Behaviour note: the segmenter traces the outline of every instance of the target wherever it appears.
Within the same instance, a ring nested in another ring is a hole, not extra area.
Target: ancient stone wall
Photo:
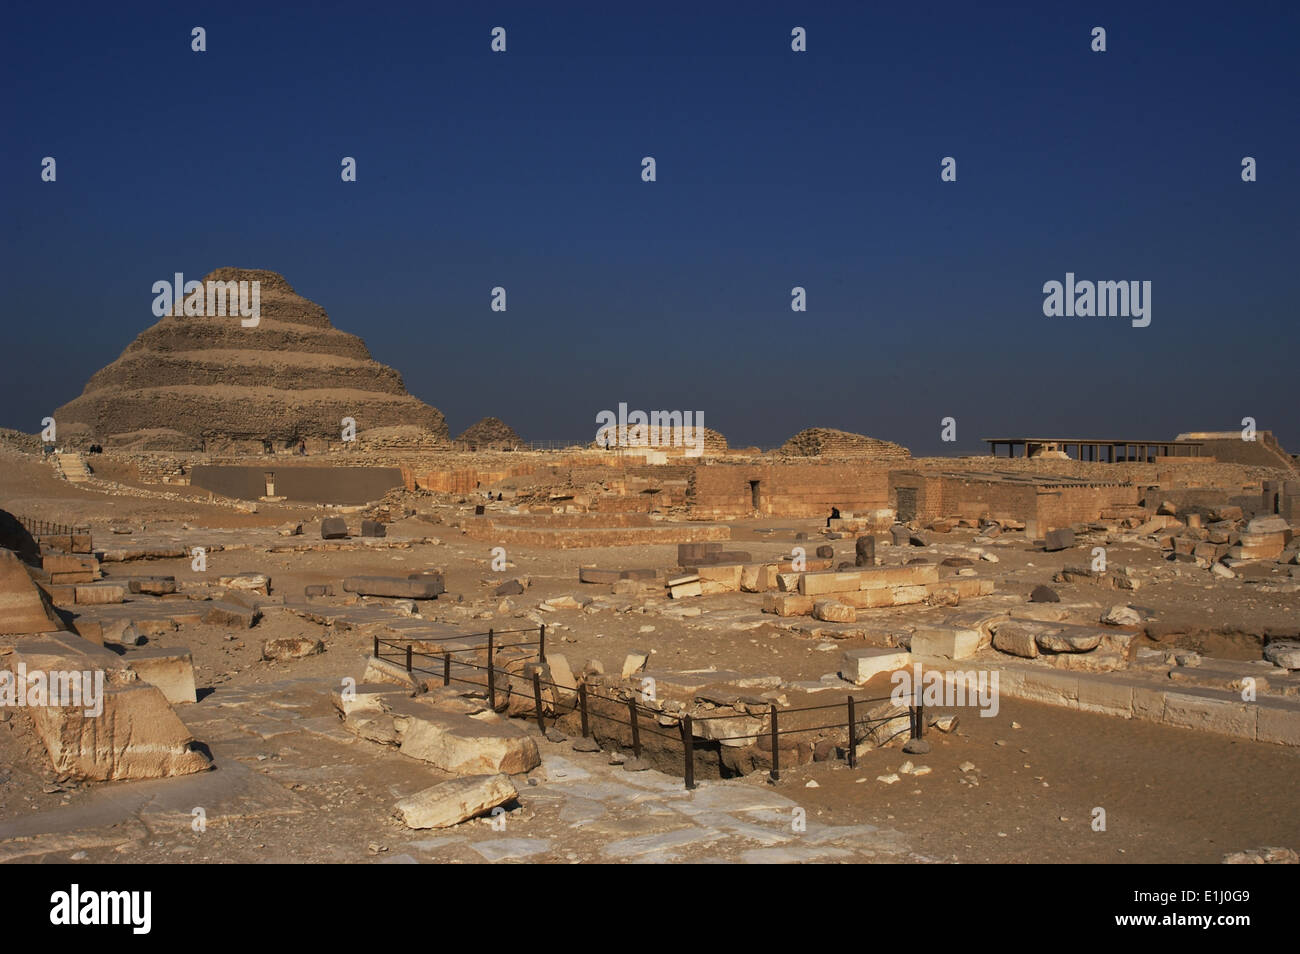
[[[829,515],[833,507],[852,512],[889,507],[888,465],[880,462],[844,463],[777,463],[768,461],[743,463],[717,462],[697,466],[694,470],[689,501],[691,515],[699,518],[744,516],[756,509],[764,516],[799,517],[821,517]],[[754,507],[756,489],[758,507]]]
[[[1036,499],[1036,512],[1037,526],[1040,533],[1053,529],[1067,527],[1075,523],[1085,523],[1100,520],[1105,513],[1138,506],[1141,495],[1140,487],[1129,486],[1101,486],[1044,488],[1039,490]]]
[[[292,466],[278,468],[269,463],[265,466],[228,466],[196,465],[191,472],[191,486],[238,499],[255,500],[266,495],[266,473],[274,474],[274,496],[292,500],[318,503],[361,504],[380,499],[391,490],[405,486],[401,468]]]
[[[781,456],[839,458],[865,458],[873,460],[902,461],[911,458],[910,450],[898,444],[840,430],[814,427],[800,432],[789,439],[776,453]]]
[[[1069,484],[1047,485],[1025,481],[985,479],[895,471],[889,477],[890,504],[902,520],[914,513],[914,519],[923,522],[940,516],[1021,520],[1038,520],[1039,531],[1097,520],[1106,512],[1138,505],[1142,491],[1138,486],[1121,484],[1075,485]]]

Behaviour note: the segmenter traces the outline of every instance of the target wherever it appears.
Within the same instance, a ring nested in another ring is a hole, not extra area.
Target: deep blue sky
[[[979,437],[1027,434],[1171,438],[1178,430],[1236,428],[1247,414],[1300,450],[1296,287],[1300,190],[1296,3],[676,4],[314,4],[268,11],[261,3],[10,6],[0,43],[5,369],[0,424],[32,431],[150,323],[153,281],[230,265],[277,270],[446,415],[453,433],[492,413],[531,439],[591,437],[602,408],[697,409],[735,444],[775,445],[806,425],[833,426],[903,442],[919,453],[982,449]],[[1069,271],[1093,280],[1151,280],[1153,323],[1043,317],[1041,285]],[[940,418],[958,418],[957,447],[939,442]],[[809,312],[790,312],[791,286],[808,288]],[[489,311],[492,286],[508,288],[508,313]],[[358,182],[340,182],[340,157],[357,157]],[[790,29],[807,27],[809,52],[790,52]],[[941,157],[957,158],[958,182],[939,181]],[[207,28],[208,52],[190,52],[190,28]],[[490,52],[490,29],[507,28],[508,52]],[[658,182],[640,181],[642,156],[658,159]],[[1258,159],[1259,182],[1241,182],[1240,160]],[[40,160],[57,158],[58,182],[40,182]],[[1106,27],[1108,52],[1090,51],[1090,29]]]

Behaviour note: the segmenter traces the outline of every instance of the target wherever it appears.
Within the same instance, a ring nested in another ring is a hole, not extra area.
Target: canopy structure
[[[1019,437],[1009,438],[983,439],[989,444],[992,457],[1031,457],[1044,452],[1058,452],[1077,460],[1110,462],[1131,461],[1153,462],[1163,457],[1200,457],[1203,442],[1196,440],[1152,440],[1061,438],[1038,438]]]

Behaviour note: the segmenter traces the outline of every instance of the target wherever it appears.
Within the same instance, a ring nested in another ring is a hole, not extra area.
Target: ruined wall
[[[771,463],[767,462],[729,463],[714,462],[695,467],[688,499],[692,517],[734,517],[747,515],[754,510],[751,481],[758,481],[759,513],[765,516],[792,517],[824,517],[830,514],[832,507],[851,512],[889,507],[888,464],[882,462],[840,463]]]
[[[922,522],[941,516],[956,516],[974,519],[986,517],[992,519],[1037,520],[1040,531],[1067,526],[1073,523],[1096,521],[1105,512],[1138,505],[1142,489],[1133,485],[1055,486],[1010,480],[1004,481],[896,471],[889,475],[890,504],[904,520],[914,499],[915,519]]]
[[[1241,489],[1266,479],[1293,475],[1279,473],[1279,464],[1268,467],[1255,464],[1220,462],[1207,458],[1183,458],[1163,457],[1154,462],[1121,462],[1117,463],[995,457],[988,455],[956,458],[917,458],[907,466],[911,472],[924,473],[930,470],[949,472],[961,470],[992,472],[1011,472],[1050,476],[1055,475],[1100,482],[1127,482],[1136,484],[1196,487],[1227,487]]]
[[[292,500],[320,503],[361,504],[380,499],[391,490],[405,486],[401,468],[277,466],[268,461],[268,466],[230,466],[196,465],[191,472],[191,486],[239,499],[255,500],[266,494],[265,474],[274,473],[275,495]]]
[[[976,519],[983,517],[1024,520],[1035,516],[1037,492],[1033,485],[981,480],[966,480],[909,472],[894,471],[889,476],[890,505],[899,513],[899,519],[905,519],[910,509],[909,491],[915,500],[915,519],[923,522],[940,516],[958,516]]]
[[[1138,505],[1141,494],[1140,488],[1132,485],[1122,486],[1104,486],[1041,488],[1036,495],[1036,516],[1040,532],[1068,526],[1072,524],[1092,522],[1102,518],[1108,512]]]

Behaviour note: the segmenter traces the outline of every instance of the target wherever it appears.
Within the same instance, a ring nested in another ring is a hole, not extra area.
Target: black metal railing
[[[695,748],[698,738],[709,744],[768,738],[771,748],[771,779],[780,779],[780,740],[809,733],[844,729],[847,735],[846,760],[850,767],[857,768],[857,747],[870,733],[904,717],[898,709],[876,717],[859,718],[858,707],[894,701],[892,696],[860,698],[847,694],[844,702],[784,708],[772,703],[765,714],[737,713],[705,716],[679,715],[639,703],[634,690],[628,698],[604,694],[588,686],[585,676],[572,689],[541,677],[541,667],[545,662],[545,623],[534,630],[507,630],[436,638],[408,637],[396,639],[373,638],[374,657],[399,662],[410,675],[420,674],[440,678],[444,687],[459,684],[485,690],[490,709],[498,710],[498,691],[505,692],[507,710],[513,697],[530,698],[539,732],[546,733],[546,717],[542,689],[552,689],[554,717],[577,714],[583,738],[590,738],[592,718],[628,728],[634,757],[642,757],[642,732],[683,745],[683,775],[686,788],[695,789]],[[496,655],[501,649],[538,646],[537,658],[533,661],[516,657],[510,662],[530,666],[531,694],[516,691]],[[767,726],[741,735],[719,737],[695,736],[697,723],[739,718],[767,719]],[[906,733],[914,740],[924,736],[924,707],[916,697],[906,709],[908,725],[875,742],[882,747]],[[844,718],[822,724],[781,729],[782,722],[800,713],[843,709]],[[482,645],[447,648],[435,653],[415,649],[413,642],[460,642],[483,639]],[[487,652],[484,666],[456,656],[467,652]],[[500,637],[537,632],[537,639],[502,643]],[[598,701],[620,712],[626,709],[626,719],[591,706]],[[666,718],[674,721],[676,732],[664,731],[658,720]],[[507,678],[504,686],[498,686],[498,675],[504,671]],[[482,680],[473,677],[476,673],[484,673]]]
[[[44,536],[56,536],[80,534],[90,534],[90,527],[86,525],[68,525],[55,522],[37,519],[22,515],[14,515],[16,519],[33,538],[38,538]]]

